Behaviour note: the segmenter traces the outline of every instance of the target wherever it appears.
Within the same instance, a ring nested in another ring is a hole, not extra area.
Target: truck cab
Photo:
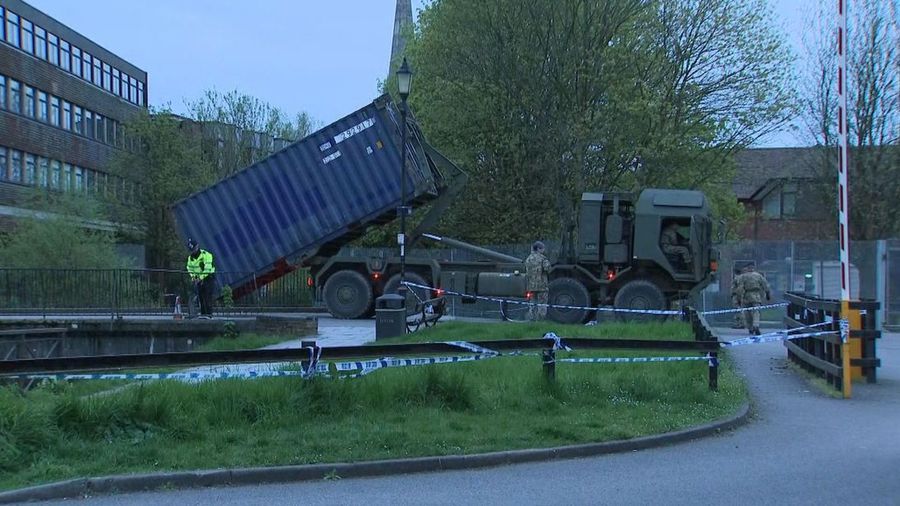
[[[712,226],[708,201],[702,192],[685,190],[646,189],[636,197],[629,193],[584,193],[582,197],[575,257],[562,258],[554,267],[550,287],[550,304],[589,307],[605,305],[631,309],[668,309],[674,300],[687,297],[709,284],[715,269],[716,252],[712,247]],[[549,317],[560,322],[577,323],[589,317],[590,311],[550,308]],[[680,253],[665,252],[663,234],[668,226],[673,226]],[[657,319],[658,315],[623,313],[629,319],[646,320]]]

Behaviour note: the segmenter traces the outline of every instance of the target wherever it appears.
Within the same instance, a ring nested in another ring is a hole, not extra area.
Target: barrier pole
[[[838,191],[841,292],[841,310],[842,318],[850,318],[849,300],[850,302],[849,223],[848,174],[849,168],[848,95],[846,87],[847,79],[847,4],[850,0],[837,0],[837,8],[838,24],[836,45],[837,55],[837,86],[838,96],[837,119],[837,129],[839,137],[838,156]],[[842,364],[842,389],[844,398],[851,397],[851,376],[849,339],[843,339],[841,344]]]

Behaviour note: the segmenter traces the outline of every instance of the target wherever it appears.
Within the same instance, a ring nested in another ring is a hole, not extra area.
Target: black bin
[[[377,298],[375,302],[376,324],[376,340],[386,338],[405,335],[406,331],[406,316],[405,297],[395,294],[386,294]]]

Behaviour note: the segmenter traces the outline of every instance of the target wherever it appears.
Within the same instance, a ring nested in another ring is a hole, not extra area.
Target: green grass
[[[249,334],[242,334],[236,337],[231,337],[219,336],[197,347],[195,351],[229,351],[249,349],[257,349],[287,341],[296,337]]]
[[[401,337],[378,340],[377,344],[416,343],[434,341],[470,341],[541,338],[546,332],[552,332],[561,337],[646,339],[655,340],[694,340],[690,326],[680,322],[671,322],[640,324],[608,323],[590,326],[557,324],[551,322],[521,323],[511,322],[492,324],[453,321],[439,323],[435,326]]]
[[[708,391],[705,362],[653,364],[557,364],[556,381],[548,384],[542,376],[540,357],[522,356],[454,364],[384,370],[353,380],[274,378],[249,381],[227,380],[190,384],[169,381],[148,383],[110,395],[85,397],[48,385],[24,394],[0,389],[0,490],[76,477],[168,470],[338,462],[433,455],[462,454],[624,439],[679,429],[732,414],[746,398],[745,388],[724,358],[720,369],[718,393]],[[500,338],[508,326],[452,323],[417,336],[422,340]],[[661,328],[620,328],[609,337],[660,337]],[[542,325],[517,325],[523,334],[542,333]],[[559,335],[568,336],[568,327],[547,324]],[[595,328],[570,327],[585,332],[606,332]],[[671,328],[682,336],[685,330]]]

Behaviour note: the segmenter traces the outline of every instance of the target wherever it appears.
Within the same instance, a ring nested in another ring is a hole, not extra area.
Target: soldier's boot
[[[759,327],[754,327],[752,330],[752,334],[757,336],[761,335],[761,333]]]

